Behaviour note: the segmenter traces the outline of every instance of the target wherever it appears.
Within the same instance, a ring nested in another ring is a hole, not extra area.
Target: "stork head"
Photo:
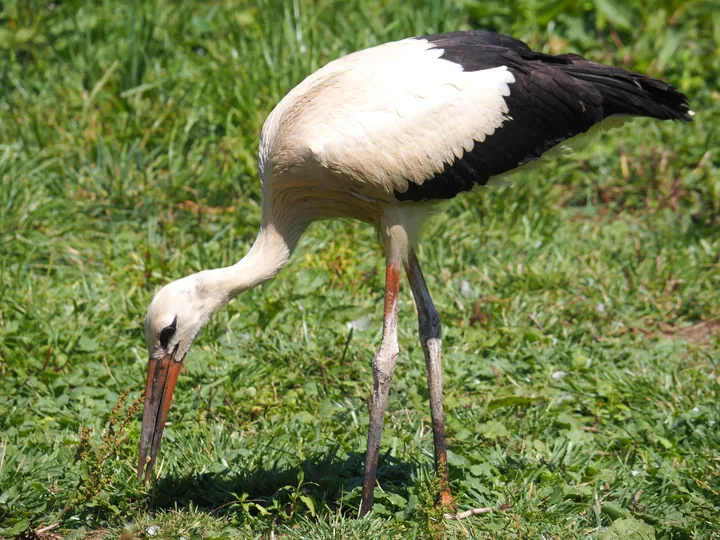
[[[228,267],[205,270],[168,284],[157,293],[150,305],[145,321],[145,329],[149,359],[140,447],[138,479],[149,479],[157,456],[174,389],[182,363],[193,342],[213,314],[223,307],[234,296],[273,277],[288,260],[307,223],[303,222],[290,231],[278,232],[276,224],[263,227],[249,252],[236,264]]]
[[[145,333],[147,342],[149,359],[139,456],[138,479],[142,479],[144,472],[145,480],[150,477],[156,459],[175,386],[183,361],[193,342],[211,316],[224,302],[211,293],[211,288],[203,285],[202,274],[194,274],[168,284],[159,291],[151,302],[145,320]]]

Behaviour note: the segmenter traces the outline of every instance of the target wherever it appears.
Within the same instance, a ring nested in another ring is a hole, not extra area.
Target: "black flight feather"
[[[445,166],[442,172],[420,184],[410,182],[406,192],[395,191],[395,198],[404,201],[416,201],[451,198],[478,185],[485,185],[490,178],[512,170],[537,159],[544,153],[563,141],[588,130],[594,125],[613,115],[629,115],[687,121],[691,119],[688,101],[684,95],[666,83],[619,68],[591,62],[576,54],[550,55],[534,52],[522,41],[493,32],[467,31],[421,37],[443,51],[441,58],[461,65],[465,71],[477,71],[506,66],[515,79],[505,100],[508,108],[508,120],[481,143],[477,141],[473,149]]]

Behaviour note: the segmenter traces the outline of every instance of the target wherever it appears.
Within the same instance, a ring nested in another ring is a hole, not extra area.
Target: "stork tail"
[[[603,108],[606,118],[615,115],[645,116],[663,120],[679,120],[689,122],[694,114],[690,109],[687,97],[679,91],[665,82],[619,68],[591,62],[577,55],[561,55],[557,57],[570,62],[562,67],[563,71],[575,78],[591,84],[603,96]]]

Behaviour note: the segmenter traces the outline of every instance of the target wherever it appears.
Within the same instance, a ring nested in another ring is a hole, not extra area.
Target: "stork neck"
[[[289,260],[296,247],[299,240],[308,225],[279,226],[274,223],[265,223],[262,227],[253,245],[247,254],[237,263],[233,266],[203,271],[198,275],[201,286],[207,286],[207,294],[214,296],[216,301],[213,306],[213,311],[217,311],[234,297],[245,290],[252,288],[274,277]]]

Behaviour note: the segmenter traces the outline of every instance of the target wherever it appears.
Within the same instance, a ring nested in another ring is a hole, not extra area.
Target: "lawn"
[[[720,14],[713,0],[534,0],[470,1],[346,0],[229,2],[18,1],[0,5],[0,536],[32,538],[269,538],[471,537],[476,538],[712,538],[720,526],[720,164]],[[142,318],[159,286],[189,273],[238,261],[253,241],[261,217],[256,155],[262,122],[281,97],[305,76],[341,54],[402,37],[470,28],[507,32],[548,53],[571,52],[663,78],[687,94],[697,114],[692,124],[638,120],[599,136],[572,155],[511,177],[511,183],[466,194],[450,202],[429,226],[418,253],[444,324],[444,381],[451,482],[460,509],[491,506],[495,511],[458,522],[444,521],[433,504],[432,436],[424,369],[412,299],[406,282],[401,289],[400,355],[391,391],[373,514],[356,520],[367,432],[372,356],[380,341],[384,279],[382,253],[372,228],[352,221],[313,224],[290,264],[271,282],[238,298],[212,320],[184,363],[153,484],[141,485],[135,478],[146,355]]]

